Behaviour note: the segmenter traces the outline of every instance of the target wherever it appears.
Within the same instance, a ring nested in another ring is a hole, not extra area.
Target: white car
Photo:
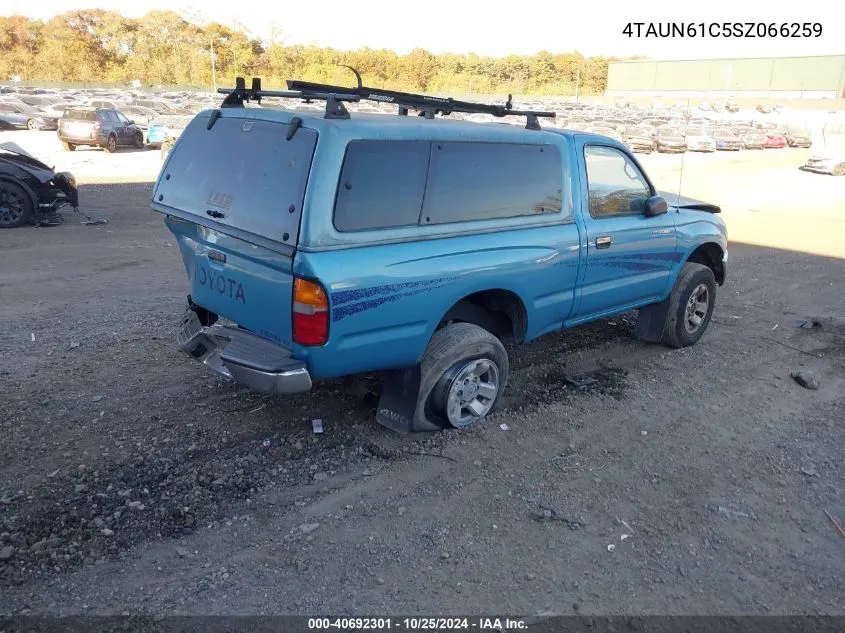
[[[806,162],[802,169],[808,171],[839,176],[845,176],[845,151],[833,154],[811,156]]]
[[[698,127],[688,127],[686,130],[686,138],[687,146],[690,151],[711,152],[716,151],[716,143],[714,139],[704,128]]]

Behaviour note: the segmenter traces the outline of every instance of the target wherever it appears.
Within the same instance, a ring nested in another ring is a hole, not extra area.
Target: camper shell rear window
[[[220,116],[208,130],[209,114],[202,114],[192,119],[180,136],[165,164],[153,197],[154,203],[202,218],[204,225],[210,222],[229,227],[289,246],[296,246],[302,209],[308,177],[317,139],[316,131],[302,127],[287,141],[288,124],[233,116]]]

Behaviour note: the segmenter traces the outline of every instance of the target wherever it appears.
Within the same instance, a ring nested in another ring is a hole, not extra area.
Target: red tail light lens
[[[314,346],[325,344],[328,338],[329,313],[327,296],[322,286],[318,283],[303,279],[298,278],[294,279],[293,305],[293,341],[301,345]]]

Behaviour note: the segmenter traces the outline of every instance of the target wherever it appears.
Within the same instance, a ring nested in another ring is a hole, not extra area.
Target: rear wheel
[[[25,190],[20,186],[14,183],[6,181],[0,181],[0,228],[16,228],[29,221],[33,212],[33,204],[31,199]]]
[[[33,131],[38,130],[39,126],[38,122],[34,119],[29,119],[26,125],[28,130]]]
[[[64,150],[67,151],[75,151],[76,147],[76,145],[67,142],[63,142],[62,145]]]
[[[671,297],[669,311],[663,338],[664,344],[677,348],[690,346],[696,343],[703,335],[711,319],[715,304],[716,292],[716,283],[713,271],[708,267],[701,264],[687,263],[683,268],[675,284]]]
[[[835,176],[845,176],[845,163],[841,163],[834,167],[834,168],[831,173]]]
[[[423,407],[423,415],[428,422],[441,427],[448,426],[464,428],[475,424],[484,418],[496,405],[507,384],[509,372],[509,361],[503,345],[494,335],[480,327],[469,323],[453,323],[435,332],[424,354],[421,365],[420,403]]]
[[[117,139],[115,135],[110,135],[107,140],[106,147],[105,145],[105,150],[110,153],[114,153],[117,148]]]

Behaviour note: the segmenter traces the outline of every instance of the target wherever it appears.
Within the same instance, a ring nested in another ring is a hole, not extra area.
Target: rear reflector
[[[295,277],[294,283],[293,302],[293,339],[297,344],[312,346],[325,344],[328,338],[328,301],[326,293],[319,283]]]

